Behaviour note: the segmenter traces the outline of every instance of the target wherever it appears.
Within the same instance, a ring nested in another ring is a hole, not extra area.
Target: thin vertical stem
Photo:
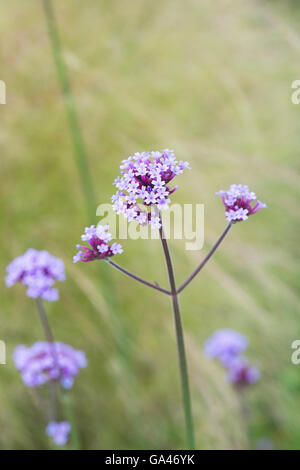
[[[185,418],[186,434],[188,446],[191,450],[195,449],[194,429],[193,424],[190,393],[189,386],[188,370],[185,350],[184,339],[178,296],[176,290],[176,284],[172,261],[167,241],[164,232],[163,227],[161,224],[160,232],[160,236],[164,252],[168,273],[172,296],[172,306],[173,310],[178,352],[179,365],[181,382],[183,405]],[[160,216],[161,223],[162,225],[162,220]]]
[[[74,154],[84,195],[87,212],[90,223],[94,223],[96,208],[96,199],[92,180],[89,168],[87,154],[75,104],[71,88],[67,66],[63,54],[58,25],[55,14],[52,0],[41,0],[44,10],[48,28],[48,33],[52,48],[57,74],[63,97],[65,109],[70,131]],[[105,279],[103,271],[101,275],[104,286],[104,296],[116,317],[118,314],[118,301],[115,293],[112,295],[113,288],[111,279],[107,270]],[[129,350],[130,346],[124,331],[124,325],[118,331],[118,347],[120,358],[129,362],[130,351]]]
[[[53,358],[56,362],[56,354],[54,344],[54,337],[50,325],[48,321],[46,312],[43,304],[41,299],[37,297],[36,303],[39,315],[44,332],[45,336],[47,342],[53,344]],[[57,402],[58,404],[57,390],[57,386],[54,381],[50,380],[49,385],[50,414],[50,421],[57,421],[58,415],[58,409]]]
[[[47,318],[47,315],[42,301],[40,298],[36,298],[36,303],[40,318],[44,331],[46,339],[48,343],[52,344],[53,359],[55,364],[57,362],[57,358],[55,346],[54,341],[54,336]],[[63,392],[62,397],[68,419],[71,425],[71,434],[73,445],[76,450],[80,448],[79,440],[73,416],[71,403],[69,396],[67,392]],[[56,381],[50,380],[49,384],[50,404],[50,421],[57,421],[58,417],[58,394],[57,385]]]
[[[49,37],[51,42],[58,78],[63,96],[66,113],[71,135],[76,162],[85,199],[86,206],[90,221],[92,222],[95,216],[96,201],[91,177],[88,165],[87,155],[74,101],[71,90],[71,87],[67,69],[62,50],[58,26],[55,15],[52,0],[42,0],[48,28]]]
[[[41,298],[36,298],[36,303],[39,315],[47,342],[52,343],[54,342],[54,336],[47,318],[47,315],[42,301]]]
[[[241,423],[244,430],[245,438],[247,449],[250,449],[250,439],[249,430],[250,414],[250,410],[249,405],[247,401],[246,390],[241,387],[236,386],[235,389],[238,399],[240,410]]]
[[[81,448],[80,442],[75,421],[73,414],[71,400],[68,391],[63,391],[62,396],[63,403],[65,408],[66,416],[67,419],[71,426],[71,438],[72,446],[74,450],[80,450]]]

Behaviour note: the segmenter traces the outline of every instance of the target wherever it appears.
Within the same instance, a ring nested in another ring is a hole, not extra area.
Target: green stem
[[[53,344],[53,356],[55,362],[56,360],[56,354],[54,344],[54,337],[50,325],[48,321],[47,316],[42,300],[39,298],[37,298],[36,301],[37,308],[45,336],[47,342]],[[57,385],[54,381],[50,380],[49,385],[49,390],[50,412],[49,417],[51,421],[57,421],[58,415],[58,402]]]
[[[44,10],[48,28],[48,33],[52,48],[58,79],[62,92],[66,114],[70,130],[74,153],[82,188],[84,194],[85,202],[90,223],[94,223],[96,208],[96,200],[91,175],[89,169],[88,160],[83,137],[72,93],[67,67],[63,55],[58,26],[54,11],[52,0],[42,0]],[[112,295],[113,290],[112,281],[108,271],[105,278],[102,270],[101,275],[104,286],[104,296],[121,325],[118,332],[118,342],[117,346],[119,353],[121,359],[130,362],[130,346],[124,331],[124,326],[118,314],[119,307],[116,295]]]
[[[183,405],[185,418],[186,434],[188,446],[191,450],[195,449],[194,431],[192,415],[191,402],[189,386],[188,370],[185,350],[184,339],[178,296],[176,290],[176,285],[173,265],[167,241],[163,230],[163,226],[161,224],[160,232],[160,236],[164,252],[168,273],[172,296],[172,305],[174,317],[175,329],[176,333],[178,354],[181,383]],[[162,224],[161,216],[160,219]]]
[[[120,271],[124,274],[145,285],[151,288],[159,291],[168,295],[171,295],[171,292],[161,287],[157,284],[153,284],[134,274],[122,267],[116,263],[108,259],[107,262],[112,266]]]
[[[84,195],[87,211],[91,223],[95,216],[96,204],[96,200],[88,164],[87,156],[81,129],[78,118],[74,101],[71,90],[70,82],[66,64],[63,56],[58,27],[53,7],[52,0],[42,0],[43,5],[48,27],[49,36],[51,43],[59,82],[64,100],[65,108],[71,134],[75,158]]]
[[[47,342],[52,343],[54,342],[54,336],[51,329],[50,325],[48,321],[46,312],[42,301],[41,298],[36,298],[36,303],[39,315],[44,332]]]
[[[74,450],[80,450],[81,448],[80,442],[77,430],[75,423],[74,415],[73,414],[71,400],[69,394],[67,391],[63,391],[62,396],[62,398],[64,406],[67,419],[71,426],[71,440],[72,446]]]
[[[187,279],[177,290],[177,294],[178,294],[185,289],[185,288],[194,278],[203,268],[217,249],[229,231],[232,226],[232,222],[229,222],[229,223],[215,244],[211,249],[207,255],[197,268],[194,271]]]
[[[250,439],[249,430],[250,414],[250,410],[249,405],[247,401],[246,390],[241,387],[236,386],[235,389],[237,395],[240,408],[240,411],[241,423],[244,430],[245,438],[247,449],[250,449]]]
[[[75,450],[80,450],[80,445],[76,427],[74,421],[70,399],[68,392],[63,391],[62,396],[62,400],[66,411],[67,419],[70,423],[71,427],[71,434],[72,444]],[[36,303],[40,318],[44,331],[47,342],[54,345],[54,336],[52,332],[42,300],[40,298],[36,298]],[[57,388],[58,384],[53,381],[49,381],[50,407],[50,421],[58,421],[58,392]],[[53,351],[54,361],[57,361],[55,347],[53,347]]]

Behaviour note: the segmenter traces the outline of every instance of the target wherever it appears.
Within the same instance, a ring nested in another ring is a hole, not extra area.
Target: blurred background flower
[[[258,369],[251,365],[246,357],[241,354],[245,352],[248,345],[248,339],[243,335],[233,330],[226,329],[222,330],[218,330],[205,342],[204,349],[205,352],[208,357],[218,359],[226,369],[226,377],[229,382],[239,387],[241,387],[253,384],[257,382],[260,376]]]
[[[47,425],[46,432],[48,436],[52,437],[54,441],[57,445],[61,446],[66,444],[68,440],[68,436],[71,430],[71,427],[69,423],[64,421],[65,422],[51,422]]]
[[[30,387],[43,385],[49,381],[59,381],[64,388],[68,388],[72,387],[74,381],[74,377],[79,373],[79,369],[86,367],[87,361],[84,352],[76,350],[69,345],[58,342],[51,343],[38,341],[30,347],[20,345],[16,347],[13,357],[16,367],[21,373],[22,378],[25,384]]]
[[[58,290],[53,288],[55,280],[64,281],[65,279],[64,262],[60,259],[56,258],[46,251],[40,251],[30,248],[23,255],[16,258],[6,267],[7,275],[5,279],[7,287],[10,287],[16,283],[20,282],[27,287],[27,296],[34,298],[42,298],[49,301],[54,301],[58,300],[59,296]]]
[[[226,365],[234,358],[245,351],[248,345],[248,339],[243,335],[236,331],[230,329],[216,330],[211,337],[205,342],[204,349],[205,352],[208,357],[215,358],[219,359],[223,365]]]

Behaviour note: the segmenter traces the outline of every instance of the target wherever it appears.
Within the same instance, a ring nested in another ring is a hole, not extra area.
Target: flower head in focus
[[[114,183],[118,190],[112,198],[113,208],[118,214],[122,214],[130,221],[136,220],[140,225],[150,224],[152,228],[160,228],[159,218],[155,212],[150,209],[154,207],[159,210],[168,208],[170,201],[169,197],[177,188],[177,186],[171,187],[169,184],[176,176],[183,173],[184,169],[189,169],[189,162],[177,161],[173,151],[166,149],[161,152],[157,151],[137,153],[125,160],[123,160],[120,168],[122,176],[117,178]]]
[[[255,193],[250,191],[247,185],[236,184],[232,184],[228,191],[222,190],[218,191],[216,194],[221,196],[224,205],[226,210],[225,213],[227,221],[234,223],[235,222],[247,220],[249,216],[255,214],[261,209],[268,206],[257,199]]]
[[[253,384],[259,380],[260,374],[258,369],[250,364],[247,358],[242,355],[248,345],[248,340],[245,336],[234,330],[228,329],[222,329],[220,330],[216,330],[212,335],[205,343],[204,348],[205,353],[208,357],[218,359],[226,369],[226,376],[228,381],[237,387],[242,387]]]
[[[58,445],[64,445],[66,444],[68,440],[68,436],[71,430],[71,425],[66,421],[60,422],[56,422],[52,421],[47,425],[46,429],[46,433],[48,436],[53,438],[54,442]]]
[[[73,258],[73,262],[75,263],[79,261],[86,262],[92,261],[97,259],[99,260],[114,256],[114,255],[123,253],[123,249],[121,245],[117,243],[108,244],[112,239],[111,235],[108,231],[110,226],[106,225],[102,225],[98,224],[97,228],[93,225],[89,227],[85,228],[85,232],[81,237],[82,240],[88,242],[90,246],[80,245],[76,245],[76,247],[79,251],[77,253]]]
[[[33,249],[28,249],[23,255],[16,258],[6,267],[7,275],[5,279],[7,287],[9,287],[18,282],[20,282],[27,287],[27,296],[35,298],[42,298],[49,301],[57,301],[59,297],[58,289],[52,288],[56,280],[61,281],[65,280],[64,264],[62,260],[53,256],[46,251],[40,251]]]
[[[74,380],[80,369],[87,366],[87,361],[84,352],[75,349],[71,346],[60,342],[48,343],[50,342],[36,342],[30,348],[23,345],[16,346],[13,357],[16,368],[20,371],[24,384],[30,387],[42,385],[49,381],[59,381],[64,388],[68,388],[72,387]]]
[[[222,364],[225,365],[232,360],[232,358],[245,351],[248,345],[248,340],[245,336],[238,332],[234,330],[230,329],[221,329],[215,331],[211,337],[205,342],[204,349],[206,355],[211,358],[215,358],[219,359]]]

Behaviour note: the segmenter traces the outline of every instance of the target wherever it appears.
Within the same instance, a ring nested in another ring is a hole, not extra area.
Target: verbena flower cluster
[[[98,224],[96,228],[93,224],[91,227],[86,227],[84,233],[81,237],[82,241],[87,241],[91,247],[77,244],[76,247],[79,251],[77,253],[73,258],[73,262],[75,263],[79,261],[86,262],[92,261],[98,259],[100,260],[106,258],[111,257],[115,255],[123,252],[122,246],[118,243],[108,244],[112,239],[112,235],[108,232],[109,226],[107,225],[102,225]]]
[[[248,345],[248,340],[245,336],[238,332],[234,330],[230,329],[221,329],[215,331],[211,337],[205,342],[204,349],[207,356],[218,359],[222,364],[226,366],[233,358],[245,351]]]
[[[69,345],[59,342],[50,343],[48,342],[36,342],[30,348],[24,345],[20,345],[15,348],[13,357],[16,368],[20,371],[24,384],[30,387],[39,386],[44,384],[49,381],[59,381],[64,388],[68,388],[72,387],[74,380],[80,369],[86,367],[87,361],[84,352],[75,349]]]
[[[27,297],[42,298],[49,301],[54,301],[58,300],[59,296],[58,290],[53,287],[55,280],[64,281],[65,277],[64,264],[62,260],[51,255],[46,250],[40,251],[33,249],[28,249],[23,255],[16,258],[6,267],[7,275],[5,280],[8,288],[18,282],[24,284],[27,288]]]
[[[135,221],[142,226],[150,225],[153,230],[161,228],[160,210],[168,209],[171,201],[170,196],[179,188],[170,184],[176,176],[182,174],[185,169],[190,169],[188,162],[177,161],[173,151],[165,148],[162,152],[158,151],[137,153],[122,161],[121,174],[114,182],[117,192],[112,196],[113,208],[117,214],[123,214],[129,221]],[[50,381],[55,381],[65,388],[71,388],[80,370],[88,365],[84,352],[76,350],[71,346],[60,342],[43,342],[39,341],[28,347],[21,345],[16,347],[13,357],[16,368],[20,371],[25,386],[33,387],[40,386]],[[58,300],[59,294],[54,285],[55,281],[65,281],[64,262],[45,251],[29,249],[23,255],[14,259],[7,267],[6,285],[10,287],[18,281],[27,287],[27,296],[52,301]],[[249,363],[248,359],[243,354],[248,345],[248,338],[233,330],[226,329],[217,331],[205,342],[205,352],[209,357],[218,359],[226,369],[228,380],[237,386],[243,386],[254,383],[259,379],[259,371]],[[73,263],[108,259],[124,251],[120,243],[110,243],[112,239],[108,224],[86,227],[81,239],[86,245],[81,244],[75,245],[78,251],[73,258]],[[266,207],[246,185],[234,184],[226,191],[222,190],[215,193],[222,197],[226,218],[231,223],[247,220],[249,216]],[[72,426],[66,421],[61,422],[51,421],[46,428],[47,435],[51,437],[57,445],[66,445]],[[155,288],[152,284],[145,281],[119,267],[124,272],[138,280]],[[183,285],[184,288],[201,269],[202,264]],[[159,289],[168,294],[172,293],[164,289]],[[207,259],[209,258],[218,245],[216,245]],[[224,235],[229,230],[227,226]],[[43,324],[42,311],[40,310]]]
[[[222,190],[218,191],[216,194],[221,196],[224,205],[226,210],[225,212],[226,218],[229,222],[233,222],[244,221],[248,219],[249,215],[257,213],[260,209],[268,207],[265,204],[258,200],[255,193],[250,191],[247,185],[236,184],[232,184],[228,191]]]
[[[245,386],[250,385],[255,383],[259,380],[260,376],[260,372],[257,368],[250,364],[248,359],[244,357],[236,356],[238,357],[233,358],[227,369],[229,381],[234,384],[238,386]]]
[[[64,445],[66,444],[68,440],[68,436],[71,430],[71,426],[69,422],[65,421],[61,422],[55,422],[53,421],[48,424],[46,428],[46,432],[48,436],[53,438],[54,442],[58,445]]]
[[[160,220],[158,214],[150,208],[156,207],[158,209],[167,209],[170,202],[169,196],[177,189],[177,186],[172,187],[168,184],[173,180],[175,176],[183,173],[184,169],[189,168],[189,163],[181,161],[177,162],[176,158],[172,150],[166,149],[161,152],[157,151],[137,153],[127,159],[122,161],[121,170],[121,177],[117,177],[114,183],[118,190],[112,198],[113,208],[118,214],[122,214],[130,221],[136,220],[140,225],[150,224],[152,228],[160,228]]]
[[[205,354],[209,357],[218,359],[227,370],[227,377],[230,382],[238,386],[243,386],[255,383],[259,380],[260,374],[257,368],[256,368],[250,364],[247,358],[241,355],[246,349],[248,345],[248,339],[243,335],[231,329],[222,329],[214,332],[212,336],[205,342],[204,348]]]

